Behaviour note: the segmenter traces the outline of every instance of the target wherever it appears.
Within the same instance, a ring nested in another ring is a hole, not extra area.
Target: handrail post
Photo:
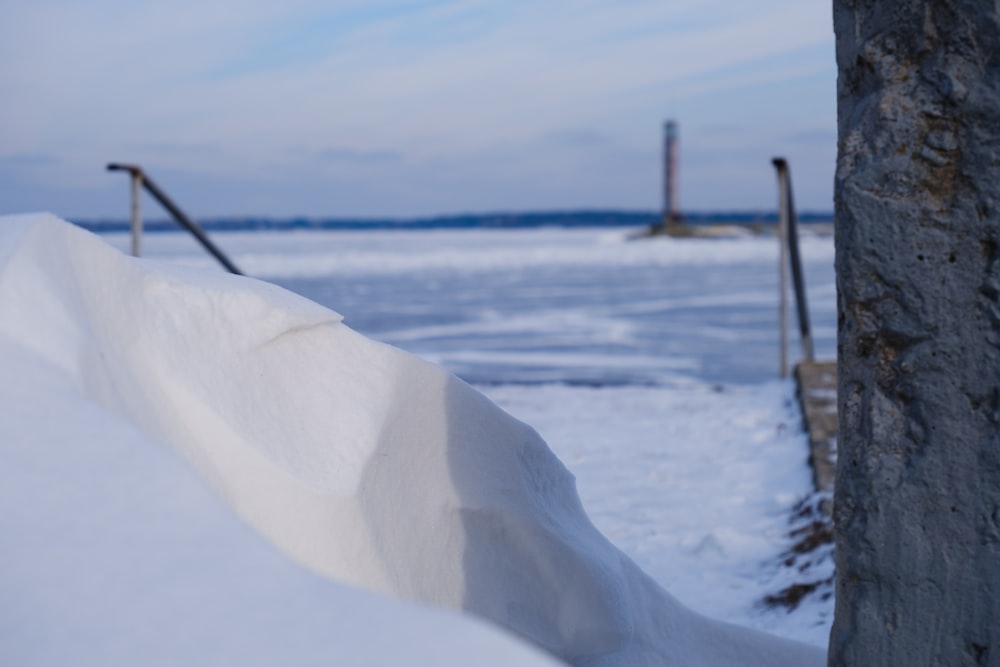
[[[174,218],[179,224],[190,232],[207,251],[211,254],[230,272],[238,275],[242,275],[238,268],[230,261],[220,249],[215,246],[202,229],[179,208],[143,171],[140,166],[125,164],[111,163],[106,166],[109,171],[128,171],[133,177],[133,193],[137,182],[143,186]]]
[[[143,222],[140,209],[140,201],[142,182],[142,172],[138,170],[130,170],[131,192],[131,201],[130,205],[131,217],[131,255],[138,258],[141,254],[141,240],[143,229]]]
[[[772,160],[777,171],[779,183],[779,232],[781,247],[781,294],[780,298],[781,320],[781,377],[787,377],[787,307],[786,302],[787,296],[788,268],[790,265],[794,286],[799,326],[805,361],[814,361],[814,348],[810,328],[806,295],[797,232],[797,220],[794,203],[789,169],[786,159],[778,157]]]
[[[788,226],[787,187],[787,172],[784,160],[776,157],[773,162],[778,171],[779,193],[779,210],[778,233],[780,249],[779,257],[779,374],[782,379],[788,377],[787,351],[788,347],[787,307],[789,250]]]

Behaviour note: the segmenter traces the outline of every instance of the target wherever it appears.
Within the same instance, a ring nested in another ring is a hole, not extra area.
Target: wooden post
[[[143,230],[143,222],[140,209],[140,200],[143,176],[141,171],[136,170],[130,172],[131,192],[131,255],[138,258],[141,254],[141,238]]]
[[[787,200],[787,184],[786,173],[775,159],[774,164],[778,169],[779,191],[779,213],[778,232],[780,250],[779,255],[779,345],[779,373],[782,378],[788,377],[788,356],[787,352],[788,344],[787,308],[789,253],[789,239],[788,235],[789,215]]]
[[[141,186],[168,211],[181,226],[188,230],[205,249],[211,254],[230,272],[239,275],[243,275],[221,250],[215,246],[202,229],[179,208],[154,182],[138,165],[112,163],[107,165],[108,171],[126,171],[131,174],[133,187],[133,232],[134,234],[138,198],[135,193],[137,184]],[[138,247],[135,236],[133,236],[133,252],[137,251]]]
[[[780,213],[779,226],[781,230],[783,254],[782,259],[783,266],[790,267],[795,297],[804,360],[814,361],[814,349],[809,322],[808,309],[797,231],[797,219],[788,164],[784,158],[779,157],[772,160],[778,174],[779,184],[779,205]],[[782,273],[784,282],[783,295],[787,292],[787,268]]]

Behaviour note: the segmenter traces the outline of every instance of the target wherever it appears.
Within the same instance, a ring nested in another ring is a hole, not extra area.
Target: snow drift
[[[0,239],[0,341],[73,377],[81,397],[107,408],[146,435],[169,446],[200,473],[238,515],[295,560],[320,575],[420,603],[466,611],[489,620],[573,665],[820,665],[824,656],[814,649],[700,617],[681,606],[603,537],[590,523],[577,496],[572,476],[531,428],[515,420],[453,375],[399,350],[367,339],[345,326],[338,314],[270,284],[214,272],[203,272],[125,257],[93,236],[47,215],[4,220]]]

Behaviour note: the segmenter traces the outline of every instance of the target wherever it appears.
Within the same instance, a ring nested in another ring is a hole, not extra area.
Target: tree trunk
[[[835,193],[839,303],[840,435],[835,510],[837,537],[837,603],[830,649],[830,666],[1000,665],[1000,250],[1000,21],[994,0],[834,0],[838,66],[839,153]]]

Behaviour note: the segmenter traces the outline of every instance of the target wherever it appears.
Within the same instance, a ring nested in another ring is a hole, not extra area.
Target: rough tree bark
[[[835,190],[839,303],[840,435],[835,508],[837,536],[837,603],[830,649],[830,665],[1000,665],[1000,244],[1000,20],[995,0],[834,0],[838,66],[839,155]]]

